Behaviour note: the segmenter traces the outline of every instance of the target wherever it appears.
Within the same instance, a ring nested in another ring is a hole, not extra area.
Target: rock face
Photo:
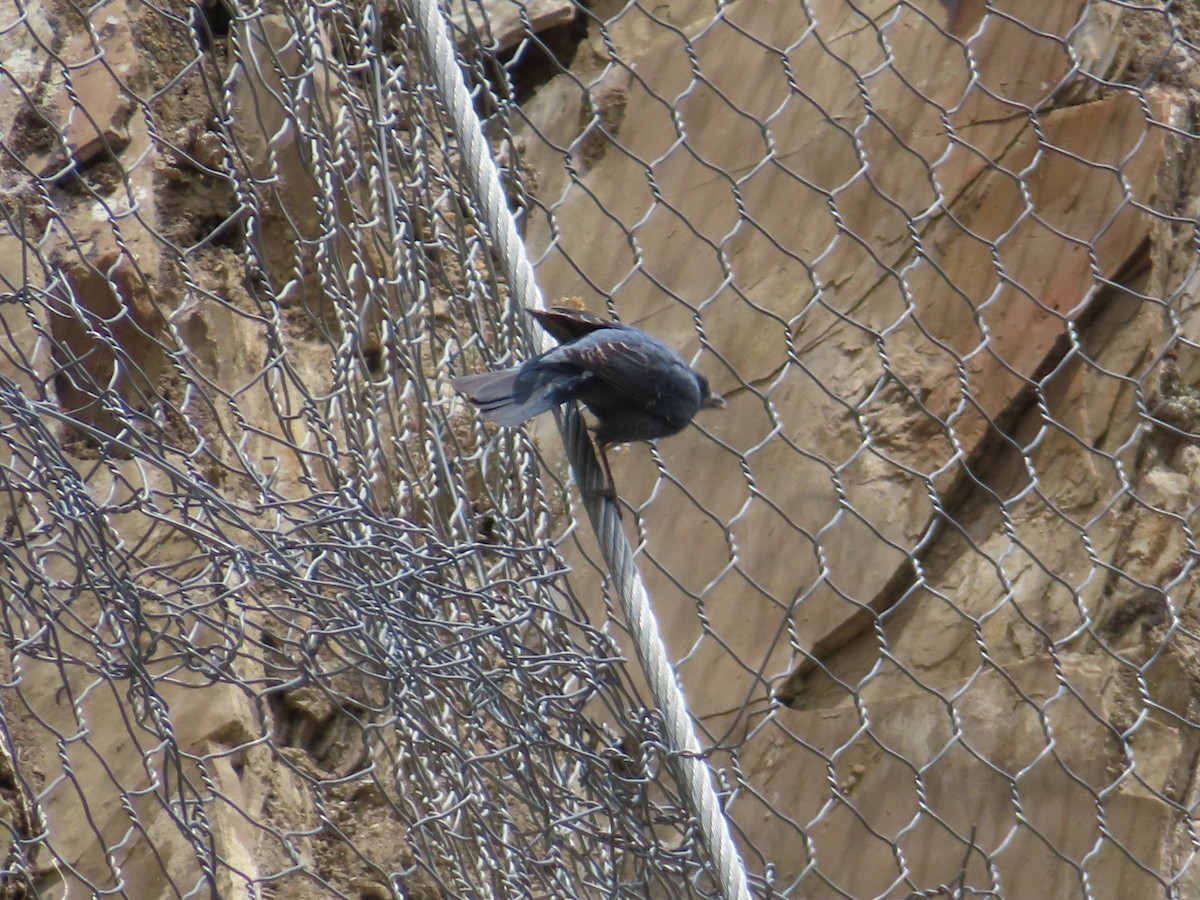
[[[771,863],[777,888],[793,886],[798,896],[887,896],[966,879],[1012,896],[1076,896],[1149,896],[1186,867],[1187,789],[1197,741],[1194,694],[1179,681],[1193,667],[1191,529],[1194,449],[1156,427],[1164,356],[1189,356],[1172,390],[1189,392],[1196,373],[1187,346],[1192,272],[1191,223],[1174,218],[1195,177],[1183,161],[1190,86],[1102,87],[1166,59],[1166,40],[1133,43],[1167,21],[1122,20],[1115,4],[850,3],[732,3],[717,17],[679,3],[661,28],[633,7],[618,11],[592,50],[527,105],[526,154],[541,179],[527,234],[547,296],[578,295],[694,352],[732,408],[700,419],[701,431],[661,444],[661,471],[637,448],[615,467],[652,597],[692,705],[744,788],[731,807],[753,869]],[[782,701],[765,721],[753,701]]]
[[[295,384],[322,395],[331,382],[332,344],[309,337],[336,317],[325,305],[332,291],[316,291],[305,246],[344,193],[322,207],[300,131],[315,113],[287,101],[301,65],[294,35],[277,17],[253,17],[233,39],[211,33],[221,19],[190,21],[121,0],[107,0],[87,12],[34,2],[0,10],[0,150],[0,317],[6,334],[0,362],[3,484],[3,721],[4,896],[64,896],[105,891],[130,898],[177,897],[195,889],[227,898],[308,867],[291,890],[297,897],[326,897],[332,883],[369,893],[383,876],[360,871],[362,858],[340,859],[339,840],[279,841],[266,823],[315,836],[322,832],[310,789],[325,764],[348,767],[343,709],[282,692],[269,701],[260,693],[278,677],[295,609],[254,576],[235,576],[219,559],[217,530],[252,557],[276,526],[259,501],[309,496],[329,472],[301,460],[310,451],[336,471],[336,456],[299,448],[312,439],[281,382],[264,383],[264,370],[278,374],[281,356]],[[387,803],[358,784],[326,809],[336,818],[352,794],[362,820],[343,825],[360,849],[394,872],[412,864],[402,835],[373,841],[370,831]],[[356,268],[346,283],[363,293],[385,267],[371,247],[352,255],[343,242],[322,257],[327,267]],[[366,341],[379,317],[365,311],[354,337]],[[234,170],[263,195],[236,196]],[[230,96],[211,91],[214,71],[229,77]],[[213,530],[212,502],[225,509],[225,525]],[[406,884],[419,895],[422,878],[410,872]],[[271,643],[268,654],[234,643]]]
[[[567,25],[574,21],[579,10],[570,0],[534,0],[528,3],[511,0],[486,0],[476,5],[455,5],[448,10],[450,22],[454,28],[461,47],[468,49],[478,44],[496,53],[510,49],[529,36],[531,30],[534,35],[551,28]]]
[[[76,258],[68,259],[62,269],[64,290],[51,301],[50,331],[54,339],[52,357],[55,364],[55,389],[63,409],[80,426],[91,426],[108,435],[120,430],[115,416],[104,408],[104,398],[113,390],[122,404],[144,410],[149,407],[165,365],[160,342],[163,324],[159,311],[154,307],[142,275],[128,259],[112,249],[103,253],[93,252],[86,262]]]
[[[532,187],[525,230],[547,296],[579,296],[684,348],[730,403],[656,451],[637,446],[613,457],[626,520],[692,708],[732,791],[729,805],[751,872],[788,897],[931,895],[942,886],[1012,897],[1143,897],[1200,893],[1194,853],[1200,672],[1194,570],[1200,473],[1193,122],[1200,15],[1190,2],[1142,12],[1112,1],[755,0],[572,4],[488,2],[457,15],[459,40],[486,21],[495,53],[517,47],[535,30],[574,23],[586,36],[571,61],[516,110],[506,163]],[[571,589],[587,608],[552,618],[560,560],[546,535],[557,511],[531,476],[535,451],[510,432],[495,438],[460,412],[444,376],[516,341],[510,318],[478,315],[503,292],[428,89],[390,6],[285,3],[254,10],[208,0],[176,9],[108,0],[84,10],[42,1],[0,18],[0,579],[0,820],[5,822],[3,896],[447,896],[581,893],[551,874],[604,863],[630,893],[674,892],[695,843],[641,792],[641,762],[658,744],[634,688],[583,702],[621,681],[606,631],[619,631],[586,539],[569,547]],[[579,817],[549,814],[565,796],[585,806]]]

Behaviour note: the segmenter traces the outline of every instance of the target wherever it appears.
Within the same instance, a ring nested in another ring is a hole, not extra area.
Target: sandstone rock
[[[699,439],[665,441],[659,449],[682,488],[676,505],[660,502],[647,509],[648,553],[697,588],[719,578],[705,598],[712,625],[734,651],[762,655],[761,635],[777,633],[781,605],[793,603],[800,644],[808,649],[832,635],[826,650],[858,632],[841,628],[885,592],[927,530],[934,514],[924,473],[946,497],[969,472],[956,458],[970,460],[1064,335],[1062,315],[1079,315],[1094,289],[1085,242],[1094,241],[1104,277],[1112,277],[1138,253],[1153,220],[1134,206],[1152,195],[1165,151],[1163,130],[1152,127],[1130,95],[1040,115],[1060,153],[1043,153],[1028,120],[1002,112],[1003,104],[1045,104],[1070,65],[1062,44],[1033,34],[1067,34],[1085,6],[1025,3],[1004,21],[988,13],[973,28],[971,51],[988,94],[972,81],[959,50],[933,22],[904,7],[877,1],[859,11],[831,3],[814,17],[827,49],[812,39],[792,43],[810,25],[798,9],[780,3],[736,6],[694,42],[695,65],[675,34],[664,34],[635,61],[638,77],[630,86],[621,153],[609,153],[583,176],[586,192],[549,174],[544,183],[561,187],[555,236],[535,216],[528,235],[535,255],[548,251],[538,275],[548,295],[579,291],[582,272],[591,303],[608,291],[628,318],[690,350],[696,346],[692,308],[700,309],[709,343],[772,408],[712,367],[717,391],[734,394],[734,410],[699,422],[748,459],[753,488],[746,484],[737,456]],[[695,639],[694,601],[651,573],[652,595],[679,648]],[[636,447],[616,464],[624,496],[637,505],[659,481],[651,466],[627,466]],[[862,18],[889,10],[890,62]],[[790,90],[774,47],[784,47],[793,72],[803,72],[803,96]],[[699,512],[734,517],[733,546]],[[718,678],[721,708],[744,690],[735,679]],[[1015,188],[1012,173],[1024,171],[1034,195],[1027,201]],[[858,127],[865,167],[841,122]],[[682,532],[696,535],[696,545],[655,538]],[[711,674],[710,660],[700,654],[688,664]],[[1173,100],[1162,95],[1155,115],[1168,116]],[[533,131],[523,136],[534,155],[543,152]],[[685,124],[688,153],[680,149],[677,120]],[[918,223],[921,242],[914,251],[909,220]],[[988,239],[999,242],[999,269],[994,265]],[[1104,174],[1119,163],[1128,183]],[[878,384],[895,387],[863,403]],[[775,427],[788,439],[763,442]],[[862,85],[850,71],[875,73]],[[714,172],[741,173],[736,184]],[[782,660],[768,653],[767,671]],[[758,490],[773,504],[754,502]]]
[[[44,273],[29,245],[32,236],[30,231],[14,234],[0,233],[0,331],[4,336],[0,357],[0,374],[32,397],[38,394],[38,380],[49,376],[51,366],[44,354],[28,356],[29,349],[37,346],[37,292],[44,288]]]
[[[702,0],[648,7],[599,0],[616,19],[590,42],[601,60],[614,39],[628,64],[557,80],[528,106],[544,200],[565,227],[557,241],[544,220],[530,229],[550,295],[613,293],[623,314],[694,353],[732,406],[682,436],[615,455],[650,588],[694,707],[715,740],[739,744],[736,774],[750,785],[730,806],[742,834],[794,895],[892,896],[966,879],[1019,897],[1078,894],[1083,873],[1095,897],[1161,894],[1153,876],[1193,856],[1196,648],[1161,631],[1196,614],[1186,583],[1198,461],[1184,450],[1142,450],[1142,397],[1168,333],[1160,307],[1138,297],[1175,298],[1184,330],[1195,327],[1193,256],[1165,275],[1161,165],[1191,112],[1174,94],[1093,96],[1063,84],[1077,61],[1108,78],[1123,65],[1106,3],[756,2],[727,4],[716,22]],[[217,896],[271,887],[297,898],[327,896],[329,884],[373,894],[389,890],[378,874],[417,868],[404,856],[386,787],[337,796],[351,738],[323,732],[335,705],[311,687],[278,699],[300,721],[277,731],[247,687],[265,683],[261,670],[237,670],[238,686],[189,682],[170,653],[141,660],[159,678],[161,710],[130,725],[135,682],[105,673],[87,631],[104,618],[79,563],[51,543],[34,551],[61,593],[44,599],[80,632],[54,648],[79,667],[22,657],[4,712],[37,729],[40,797],[58,858],[39,888],[152,897],[208,891],[175,798],[198,786],[218,857]],[[106,431],[104,390],[135,406],[154,398],[167,317],[220,406],[221,445],[252,484],[227,492],[235,505],[320,491],[326,438],[311,427],[316,400],[353,397],[360,384],[329,385],[332,350],[284,331],[288,387],[265,383],[262,354],[281,340],[245,290],[242,259],[226,247],[193,254],[178,307],[152,291],[161,272],[153,151],[143,119],[95,95],[63,107],[97,119],[76,128],[71,161],[85,166],[127,131],[130,196],[61,210],[82,251],[56,257],[65,284],[49,319],[66,407]],[[347,283],[303,284],[304,250],[332,223],[356,223],[353,197],[322,195],[305,130],[324,127],[307,103],[317,96],[341,112],[337,89],[318,77],[316,93],[288,94],[321,42],[302,43],[283,16],[238,20],[233,137],[248,151],[244,183],[265,196],[263,230],[279,299],[322,287],[366,292],[389,263],[348,242],[333,250]],[[141,463],[106,460],[91,486],[112,508],[104,527],[164,573],[200,557],[172,528],[174,493]],[[742,718],[816,649],[831,673],[796,678],[796,708]],[[223,610],[189,594],[170,626],[199,645],[216,636],[189,616]],[[13,352],[39,343],[38,323],[17,306],[0,312]],[[42,63],[5,51],[22,29],[0,30],[0,60],[27,86]],[[202,164],[224,168],[222,141],[206,131],[191,146]],[[21,512],[24,535],[58,519],[37,499]],[[357,821],[357,856],[321,840]],[[79,60],[78,77],[121,90],[111,71]],[[145,635],[97,648],[150,655],[157,644]],[[96,26],[111,64],[128,34]],[[572,587],[579,597],[604,597],[582,565]],[[13,240],[0,234],[0,270],[11,283]],[[230,609],[265,608],[270,600],[229,594]],[[101,241],[96,226],[120,229],[123,250]],[[429,314],[445,326],[448,307],[434,300]],[[169,725],[182,757],[153,729]],[[0,101],[0,135],[16,113]]]
[[[77,420],[112,434],[126,425],[107,408],[105,397],[109,392],[135,409],[147,410],[156,402],[157,382],[166,362],[160,338],[164,326],[140,266],[117,249],[108,249],[89,259],[69,258],[63,264],[64,289],[50,300],[50,331],[56,342],[51,350],[56,367],[54,383],[61,407]]]
[[[497,53],[514,47],[530,33],[536,34],[551,28],[571,24],[577,13],[577,5],[569,0],[532,0],[528,2],[513,0],[484,0],[479,5],[453,4],[449,10],[449,18],[458,33],[460,45],[479,43]],[[479,40],[478,35],[489,35],[491,40]]]
[[[1113,690],[1107,668],[1100,660],[1072,660],[1065,670],[1074,696],[1058,696],[1050,660],[1022,660],[1010,672],[1020,683],[1045,685],[1045,689],[1024,695],[999,673],[984,673],[971,682],[939,683],[935,691],[884,680],[863,699],[872,713],[869,731],[850,704],[781,714],[780,727],[756,740],[763,754],[771,746],[770,764],[754,750],[754,781],[761,794],[745,805],[743,821],[754,821],[760,808],[773,826],[754,831],[754,848],[775,862],[781,884],[798,878],[801,892],[824,896],[830,882],[850,896],[880,896],[900,876],[925,889],[957,881],[964,858],[968,859],[967,882],[979,889],[994,883],[983,861],[987,852],[1006,896],[1069,896],[1079,891],[1076,864],[1097,845],[1100,835],[1094,817],[1083,812],[1095,803],[1093,791],[1109,791],[1104,803],[1114,851],[1089,860],[1087,868],[1096,895],[1111,898],[1152,895],[1143,865],[1154,871],[1168,870],[1169,838],[1180,818],[1160,798],[1169,780],[1178,778],[1194,742],[1164,716],[1145,729],[1129,759],[1104,722],[1104,715],[1118,715],[1121,700],[1136,702],[1136,689]],[[822,810],[830,758],[838,774],[856,778],[853,796]],[[1156,761],[1152,796],[1135,778],[1121,778],[1136,763],[1139,772]],[[802,828],[817,856],[798,851]],[[959,719],[952,719],[943,697],[959,689],[953,708]],[[902,851],[908,871],[900,873],[892,844]],[[804,735],[806,749],[796,748],[793,734]],[[974,836],[976,850],[968,855],[968,837]],[[991,849],[1003,843],[1004,853],[990,855]],[[1053,730],[1042,723],[1047,710]],[[937,816],[921,815],[923,804]]]
[[[38,1],[24,6],[19,24],[0,28],[0,59],[5,60],[5,74],[4,85],[0,92],[0,135],[4,135],[7,143],[16,132],[18,123],[29,119],[31,102],[36,104],[42,97],[51,77],[51,59],[44,48],[53,44],[56,38],[55,28],[51,25],[45,6]],[[52,139],[52,135],[43,130],[42,141],[47,142]],[[49,145],[41,149],[49,150]]]
[[[372,241],[355,241],[345,224],[356,220],[355,202],[366,198],[348,196],[342,170],[352,165],[351,159],[331,160],[324,138],[314,140],[326,126],[324,117],[331,114],[322,104],[339,107],[342,87],[329,83],[320,65],[311,72],[311,82],[297,94],[311,61],[304,56],[318,46],[321,56],[333,55],[326,32],[321,28],[301,42],[285,15],[269,14],[245,18],[237,28],[238,61],[231,71],[235,136],[248,170],[238,175],[253,180],[257,189],[256,232],[260,249],[265,254],[276,293],[283,302],[308,310],[320,324],[335,333],[340,327],[335,302],[370,295],[374,278],[389,276],[393,261]],[[309,253],[301,252],[331,230],[339,236],[330,249],[345,280],[320,280]],[[378,310],[370,304],[362,327],[368,335],[377,328]]]
[[[129,27],[129,12],[123,0],[109,0],[91,15],[92,34],[74,34],[57,58],[66,62],[65,71],[54,74],[61,79],[62,88],[53,93],[53,107],[43,113],[57,130],[58,140],[52,152],[33,155],[25,164],[39,176],[53,176],[64,167],[68,159],[84,167],[104,157],[115,157],[131,143],[129,123],[135,109],[133,92],[129,85],[140,71],[140,63]]]
[[[547,296],[582,292],[593,309],[611,299],[626,318],[684,348],[732,402],[726,412],[700,417],[696,431],[613,457],[620,494],[636,511],[636,539],[651,598],[693,708],[715,740],[741,742],[737,770],[757,790],[761,780],[782,786],[732,812],[748,843],[777,865],[777,884],[808,872],[801,894],[889,895],[900,884],[893,844],[902,844],[917,888],[955,881],[974,825],[985,851],[1013,841],[1003,874],[1008,893],[1066,894],[1077,876],[1016,821],[1011,800],[1014,782],[1068,856],[1079,860],[1096,837],[1093,813],[1066,821],[1092,795],[1071,785],[1078,763],[1092,792],[1114,786],[1123,752],[1101,724],[1132,700],[1100,699],[1110,663],[1083,658],[1123,531],[1113,506],[1123,497],[1142,413],[1133,390],[1167,339],[1159,305],[1138,300],[1152,245],[1175,201],[1165,190],[1182,95],[1112,91],[1097,100],[1076,72],[1119,73],[1128,58],[1114,12],[1085,2],[951,3],[737,3],[682,34],[652,28],[631,8],[609,29],[636,50],[620,58],[635,71],[617,143],[588,169],[564,175],[554,153],[580,136],[546,114],[587,107],[583,92],[598,76],[563,77],[527,108],[534,126],[520,135],[551,193],[539,197],[555,218],[532,216],[528,235]],[[1111,805],[1131,857],[1164,864],[1178,820],[1160,791],[1117,791]],[[1165,720],[1146,727],[1144,763],[1163,786],[1189,765],[1193,738]],[[1113,852],[1093,861],[1108,896],[1132,896],[1147,885],[1139,868]],[[780,689],[799,707],[760,727],[744,704]],[[1054,657],[1078,673],[1085,706],[1055,697]],[[1066,739],[1063,755],[1035,766],[1041,715]],[[580,596],[603,596],[582,562],[576,569]],[[973,733],[956,736],[945,713],[948,696]],[[854,801],[839,800],[826,784],[832,764]],[[1146,516],[1147,540],[1159,540],[1169,516]],[[959,840],[936,840],[934,821],[951,822]],[[922,816],[934,771],[938,803]],[[978,786],[956,799],[951,784]],[[1145,653],[1158,649],[1148,622]],[[979,856],[970,872],[987,880]]]
[[[224,165],[226,152],[222,141],[219,135],[210,131],[204,131],[197,135],[192,144],[192,152],[197,162],[213,171],[221,171]]]

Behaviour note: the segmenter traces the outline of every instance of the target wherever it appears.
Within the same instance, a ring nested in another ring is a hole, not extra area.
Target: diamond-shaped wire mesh
[[[545,293],[636,324],[678,347],[730,402],[678,436],[612,454],[624,523],[758,896],[802,897],[1190,897],[1200,895],[1196,582],[1200,404],[1196,309],[1200,4],[1103,0],[740,0],[731,4],[457,0],[445,6],[462,67]],[[3,455],[0,782],[4,896],[435,897],[716,896],[710,853],[672,775],[672,754],[550,421],[513,431],[486,426],[450,387],[451,376],[510,364],[533,353],[472,189],[449,113],[404,7],[381,3],[0,0],[0,449]]]

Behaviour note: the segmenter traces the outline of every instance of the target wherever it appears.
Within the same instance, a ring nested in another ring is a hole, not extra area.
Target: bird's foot
[[[584,496],[588,498],[600,498],[609,500],[613,505],[617,512],[618,518],[623,518],[623,515],[617,494],[614,487],[610,484],[601,488],[584,491]]]
[[[602,442],[597,442],[597,449],[605,480],[605,486],[591,494],[606,497],[612,502],[619,518],[622,516],[615,487],[615,482],[607,456],[607,445]]]

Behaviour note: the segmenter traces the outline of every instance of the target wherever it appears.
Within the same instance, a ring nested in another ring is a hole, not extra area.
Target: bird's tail
[[[556,405],[555,399],[544,391],[518,391],[517,379],[521,367],[514,367],[505,370],[462,376],[453,380],[452,385],[478,407],[484,419],[505,426],[516,426]]]

